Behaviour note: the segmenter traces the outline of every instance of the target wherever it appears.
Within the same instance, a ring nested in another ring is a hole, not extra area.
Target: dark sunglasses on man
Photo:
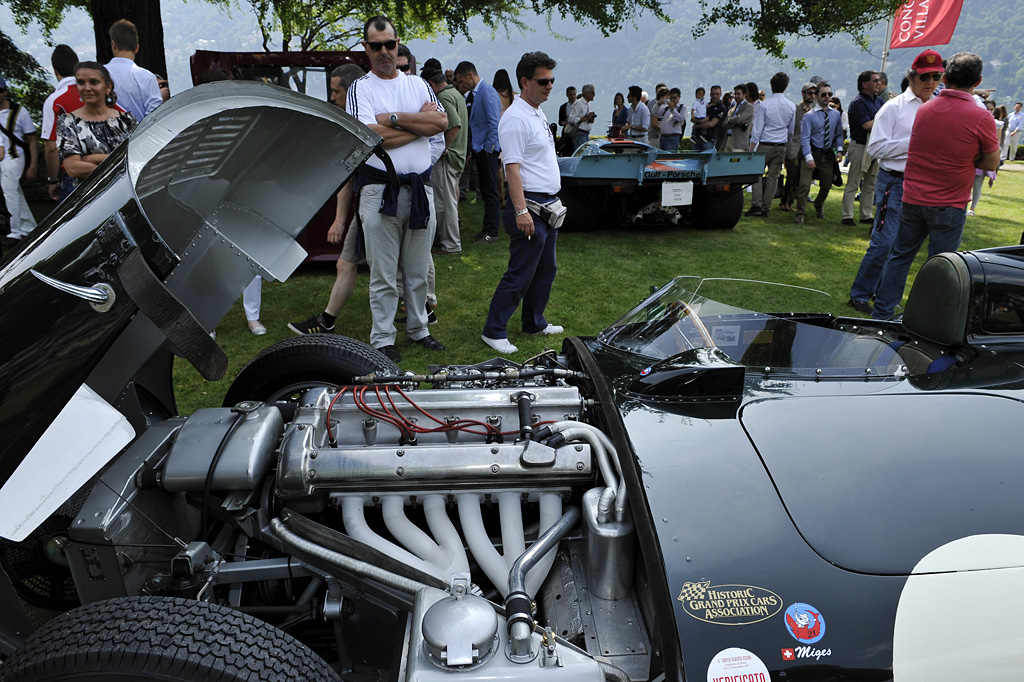
[[[941,81],[944,75],[944,72],[934,72],[930,73],[920,75],[921,80],[926,81],[930,80],[937,82]]]
[[[547,87],[549,84],[552,85],[555,83],[555,78],[553,77],[549,79],[547,78],[538,78],[530,79],[535,81],[539,86],[543,87]]]
[[[410,64],[404,64],[400,65],[397,65],[396,68],[401,71],[404,72],[408,72],[410,68]]]
[[[363,41],[365,47],[374,52],[379,52],[383,47],[389,51],[394,50],[397,46],[397,39],[391,39],[383,42],[371,41],[373,42]]]

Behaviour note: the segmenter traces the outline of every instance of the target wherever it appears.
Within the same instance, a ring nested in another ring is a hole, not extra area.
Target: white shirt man
[[[1019,144],[1021,130],[1024,125],[1024,112],[1022,112],[1022,102],[1015,103],[1013,111],[1009,115],[1007,121],[1007,130],[1005,138],[1005,153],[1003,157],[1007,160],[1014,160],[1016,157],[1016,151]]]
[[[849,306],[862,313],[871,313],[869,299],[875,295],[898,233],[902,205],[903,187],[903,175],[906,168],[911,134],[918,110],[933,94],[938,83],[931,74],[942,74],[941,57],[930,63],[921,58],[935,51],[925,50],[914,62],[915,69],[911,74],[908,88],[901,94],[885,102],[875,116],[866,148],[867,154],[878,161],[879,169],[875,186],[876,215],[869,244],[851,288]]]
[[[398,191],[392,187],[381,159],[371,158],[361,167],[357,181],[359,188],[358,214],[362,226],[367,258],[370,268],[371,344],[396,363],[401,357],[395,346],[396,330],[394,324],[398,300],[397,275],[399,267],[403,268],[407,337],[429,350],[440,351],[445,347],[428,333],[426,307],[427,279],[431,261],[430,252],[435,226],[432,191],[428,181],[431,162],[429,137],[444,131],[448,119],[424,79],[406,76],[396,68],[398,42],[393,24],[385,17],[374,17],[365,23],[363,44],[371,63],[371,72],[349,87],[347,111],[380,135],[402,183]]]
[[[560,178],[552,134],[540,105],[547,100],[553,87],[555,61],[542,52],[523,54],[516,70],[521,92],[501,118],[498,131],[508,183],[508,196],[503,212],[504,227],[509,236],[510,262],[493,295],[482,335],[483,342],[500,353],[511,354],[519,349],[508,340],[507,325],[511,316],[522,302],[522,332],[529,335],[556,335],[564,332],[563,327],[547,323],[544,313],[557,269],[556,253],[557,231],[539,213],[538,205],[552,204],[560,187]]]
[[[591,112],[591,103],[595,96],[595,89],[593,85],[587,84],[582,87],[582,96],[575,101],[569,114],[569,123],[578,125],[575,140],[575,148],[579,147],[589,139],[593,124],[596,118],[596,112]]]
[[[767,217],[772,201],[775,197],[779,177],[786,158],[788,141],[794,132],[796,115],[796,105],[783,95],[789,83],[788,75],[779,71],[771,79],[772,95],[762,102],[758,101],[753,120],[749,145],[750,151],[763,151],[766,155],[767,178],[763,191],[760,182],[755,183],[753,187],[752,207],[747,215]]]
[[[33,123],[26,108],[11,103],[8,98],[6,81],[0,77],[0,122],[7,131],[7,135],[0,135],[6,154],[0,162],[0,184],[5,196],[8,210],[11,214],[10,225],[10,238],[19,239],[25,236],[35,228],[36,222],[29,207],[20,182],[21,177],[27,166],[29,177],[34,179],[37,171],[38,159],[37,129]],[[20,139],[25,145],[19,145],[12,137]],[[13,109],[17,107],[17,113],[12,116]]]

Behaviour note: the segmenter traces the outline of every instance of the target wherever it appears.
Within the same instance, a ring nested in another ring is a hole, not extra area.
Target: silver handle
[[[30,269],[30,273],[44,283],[58,290],[88,301],[98,312],[105,312],[112,307],[115,297],[114,290],[108,285],[104,283],[99,283],[90,287],[75,285],[58,280],[42,274],[34,269]]]

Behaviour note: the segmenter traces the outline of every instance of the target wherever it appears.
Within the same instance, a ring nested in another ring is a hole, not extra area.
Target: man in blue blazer
[[[467,105],[469,109],[469,121],[471,150],[478,173],[480,192],[484,205],[483,229],[474,236],[476,242],[488,244],[498,241],[500,213],[497,173],[501,148],[498,139],[498,125],[501,114],[501,104],[499,96],[495,89],[478,75],[476,68],[470,61],[460,62],[454,71],[455,85],[461,91],[466,92]]]

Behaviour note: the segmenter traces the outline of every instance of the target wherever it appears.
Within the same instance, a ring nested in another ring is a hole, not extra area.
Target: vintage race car
[[[594,338],[577,338],[527,361],[442,366],[412,375],[360,342],[333,335],[298,336],[264,350],[237,375],[222,406],[176,416],[170,368],[176,352],[213,379],[224,372],[223,354],[208,334],[256,273],[285,278],[304,258],[293,233],[382,141],[331,106],[266,85],[235,83],[193,89],[160,108],[0,266],[3,342],[0,462],[0,627],[0,680],[463,680],[547,679],[554,681],[1009,680],[1021,675],[1024,463],[1014,432],[1024,413],[1024,248],[937,255],[921,268],[900,323],[831,316],[808,290],[732,280],[675,278]]]
[[[665,152],[639,141],[614,138],[589,141],[579,147],[571,157],[558,159],[562,188],[560,195],[568,210],[565,227],[579,230],[638,225],[688,225],[701,229],[732,229],[740,219],[744,202],[743,188],[762,179],[765,168],[765,154],[761,152]]]

